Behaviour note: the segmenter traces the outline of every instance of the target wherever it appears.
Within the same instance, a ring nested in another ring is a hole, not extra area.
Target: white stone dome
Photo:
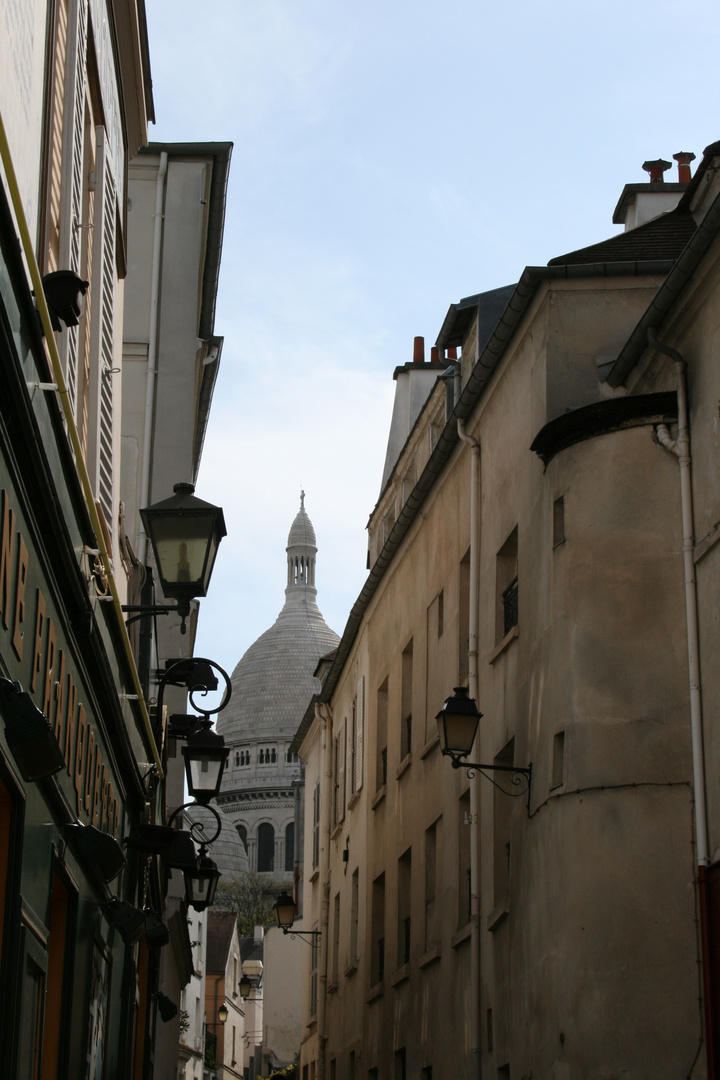
[[[288,573],[285,603],[274,624],[249,647],[231,674],[232,695],[227,707],[218,715],[217,729],[229,745],[243,740],[292,739],[313,694],[319,691],[320,685],[313,672],[320,658],[338,645],[339,637],[326,624],[316,602],[315,573],[316,538],[313,526],[301,501],[301,507],[291,527],[288,539]]]

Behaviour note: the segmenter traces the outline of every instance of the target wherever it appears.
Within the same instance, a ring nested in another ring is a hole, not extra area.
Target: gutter
[[[506,308],[473,368],[463,391],[423,471],[400,513],[350,613],[333,662],[319,696],[320,703],[329,702],[351,649],[365,613],[386,571],[414,521],[421,506],[450,457],[458,441],[457,421],[468,419],[481,397],[490,379],[542,282],[591,278],[609,278],[631,276],[668,275],[675,264],[673,260],[650,260],[644,261],[563,265],[542,267],[526,267]]]

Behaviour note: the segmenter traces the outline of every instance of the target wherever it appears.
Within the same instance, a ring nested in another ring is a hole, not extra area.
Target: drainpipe
[[[658,352],[674,360],[678,405],[678,438],[673,441],[666,426],[660,424],[656,430],[658,441],[678,458],[679,467],[682,515],[687,645],[688,653],[690,710],[698,884],[704,997],[707,1067],[708,1077],[715,1077],[716,1036],[711,968],[709,884],[707,879],[708,847],[700,672],[697,603],[697,591],[693,553],[694,545],[694,523],[687,393],[687,365],[678,351],[660,342],[652,328],[648,332],[648,342]]]
[[[326,1014],[328,950],[328,941],[330,878],[329,862],[331,827],[332,763],[331,749],[332,745],[332,712],[329,705],[316,705],[316,715],[321,720],[321,810],[320,831],[321,837],[320,860],[320,871],[321,891],[319,925],[318,990],[318,1017],[317,1021],[318,1051],[316,1080],[325,1080],[326,1070]]]
[[[140,507],[147,507],[149,500],[151,463],[151,448],[157,368],[158,309],[161,259],[161,247],[164,218],[163,209],[168,159],[167,153],[163,151],[160,155],[160,161],[156,183],[150,305],[150,314],[143,449],[141,484]],[[140,535],[141,542],[139,548],[140,562],[144,564],[147,559],[148,539],[143,530]]]
[[[471,1076],[480,1078],[481,1067],[480,1024],[480,905],[479,870],[479,777],[476,773],[470,780],[470,867],[471,923],[470,989],[471,1003]],[[457,427],[459,438],[470,446],[471,457],[470,512],[470,560],[468,670],[469,694],[477,703],[478,693],[478,589],[479,567],[478,519],[480,458],[480,443],[475,437],[466,434],[464,421],[458,418]]]

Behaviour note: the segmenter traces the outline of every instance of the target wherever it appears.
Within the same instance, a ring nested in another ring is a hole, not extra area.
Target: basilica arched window
[[[274,763],[276,762],[276,749],[272,747],[271,754],[271,762]]]
[[[264,750],[261,748],[259,752],[259,764],[263,764],[264,762]]]
[[[294,867],[294,841],[295,823],[291,822],[286,826],[285,833],[285,872],[292,872]]]
[[[240,753],[236,751],[235,758],[235,765],[236,767],[240,765]]]
[[[236,829],[245,849],[246,855],[248,850],[247,839],[247,830],[245,826],[241,824],[236,825]]]
[[[272,872],[274,869],[274,844],[275,836],[273,826],[267,823],[262,823],[258,829],[258,859],[257,868],[258,872]]]

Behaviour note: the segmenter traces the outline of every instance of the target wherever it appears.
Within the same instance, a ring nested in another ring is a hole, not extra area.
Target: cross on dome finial
[[[300,497],[301,505],[301,510],[304,510],[304,503],[305,493],[303,489],[301,489]]]

